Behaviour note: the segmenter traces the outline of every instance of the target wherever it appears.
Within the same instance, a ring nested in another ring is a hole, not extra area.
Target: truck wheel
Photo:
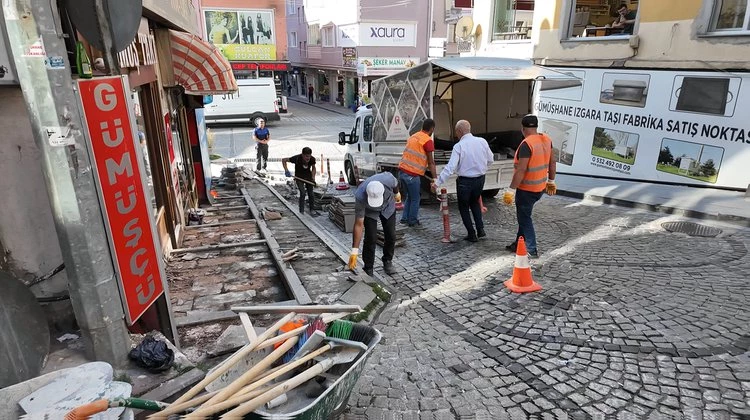
[[[356,186],[357,182],[355,174],[353,168],[353,166],[347,161],[345,164],[345,170],[348,181],[350,186]]]
[[[482,196],[485,198],[493,198],[497,196],[500,191],[500,189],[487,189],[489,190],[485,190],[482,192]]]
[[[266,119],[261,116],[256,116],[252,118],[252,125],[255,127],[259,127],[261,122],[266,121],[264,120]]]

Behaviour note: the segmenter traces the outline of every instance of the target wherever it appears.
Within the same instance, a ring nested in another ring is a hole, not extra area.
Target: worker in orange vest
[[[515,199],[518,227],[516,240],[505,248],[512,252],[516,252],[516,248],[519,237],[523,236],[529,257],[538,257],[538,252],[534,227],[532,219],[532,213],[534,205],[541,197],[544,192],[550,195],[556,194],[556,186],[554,180],[556,176],[556,163],[552,151],[552,141],[547,135],[537,133],[538,119],[533,115],[525,115],[522,120],[522,132],[524,137],[515,154],[513,178],[509,189],[504,194],[503,199],[506,205],[512,204],[515,190]]]
[[[421,178],[429,167],[432,177],[437,176],[433,153],[435,149],[434,143],[431,137],[435,127],[435,122],[428,118],[423,121],[421,130],[410,137],[404,150],[399,167],[399,179],[405,187],[407,194],[400,223],[406,224],[410,227],[422,227],[418,217],[420,204]]]

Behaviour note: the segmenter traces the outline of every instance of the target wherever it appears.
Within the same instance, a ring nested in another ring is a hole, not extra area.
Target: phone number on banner
[[[619,172],[626,174],[630,174],[631,166],[627,164],[595,156],[592,156],[591,164],[594,166],[611,170]]]

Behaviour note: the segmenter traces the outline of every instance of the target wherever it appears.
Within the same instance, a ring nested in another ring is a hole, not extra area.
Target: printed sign
[[[217,47],[229,61],[258,60],[276,60],[276,45],[274,19],[274,11],[270,9],[216,10],[204,10],[206,39]]]
[[[93,79],[77,81],[97,175],[97,181],[104,206],[110,244],[119,282],[125,315],[131,326],[144,313],[163,292],[163,272],[160,262],[161,255],[153,229],[149,203],[138,163],[137,142],[127,97],[127,90],[124,77],[100,77]]]
[[[338,45],[342,47],[356,47],[359,43],[359,34],[360,28],[359,24],[352,24],[346,25],[338,26]]]
[[[750,107],[750,75],[684,71],[642,71],[595,69],[573,70],[561,68],[555,70],[572,74],[581,80],[553,80],[541,82],[535,106],[540,119],[540,129],[552,138],[561,173],[609,176],[637,180],[708,185],[744,189],[750,182],[746,167],[750,159],[750,127],[744,114],[736,111]]]
[[[356,45],[361,46],[394,46],[415,47],[417,38],[416,33],[416,23],[397,23],[375,22],[363,22],[359,24],[359,39]]]
[[[357,52],[356,48],[348,47],[343,47],[342,50],[343,67],[357,68]]]
[[[402,57],[360,57],[358,60],[358,74],[364,76],[387,76],[406,69],[412,68],[418,65],[420,61],[420,58]]]

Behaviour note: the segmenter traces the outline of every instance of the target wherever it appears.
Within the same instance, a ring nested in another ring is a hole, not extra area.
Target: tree
[[[681,161],[682,157],[677,157],[679,158],[675,158],[672,164],[674,166],[678,168],[680,167],[681,163]]]
[[[658,163],[665,164],[669,165],[673,163],[674,159],[674,157],[670,150],[668,146],[665,146],[665,147],[661,149],[659,155],[658,159]]]
[[[614,149],[616,145],[615,141],[605,132],[603,128],[597,127],[595,130],[593,142],[593,146],[599,148],[604,149],[610,151]]]
[[[702,164],[700,169],[703,174],[708,177],[714,176],[717,172],[713,159],[709,159],[703,165]]]

